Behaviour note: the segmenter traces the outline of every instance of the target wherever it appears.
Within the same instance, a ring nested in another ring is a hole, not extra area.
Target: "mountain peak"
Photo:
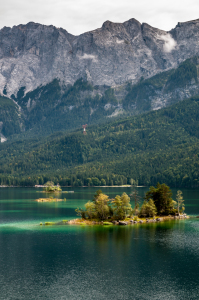
[[[184,22],[178,22],[176,26],[177,27],[189,25],[194,24],[192,25],[199,24],[199,19],[194,19],[196,20],[192,20]]]

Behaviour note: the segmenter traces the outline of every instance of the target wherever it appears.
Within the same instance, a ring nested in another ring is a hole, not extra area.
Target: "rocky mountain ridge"
[[[183,62],[175,69],[171,69],[144,80],[142,77],[136,85],[129,82],[122,85],[111,88],[107,86],[93,86],[90,82],[86,81],[82,78],[78,79],[73,85],[64,86],[58,79],[54,79],[51,83],[39,87],[32,91],[25,93],[25,87],[20,88],[16,96],[12,95],[12,99],[0,96],[0,134],[5,137],[14,138],[28,138],[36,136],[45,136],[60,131],[70,131],[79,128],[84,124],[96,124],[108,122],[113,118],[123,118],[130,115],[136,115],[168,106],[185,99],[199,95],[199,58],[196,56]]]
[[[101,28],[76,36],[72,35],[62,28],[57,28],[53,26],[47,26],[31,22],[25,25],[19,25],[11,28],[5,27],[0,30],[0,93],[9,97],[13,94],[16,95],[21,87],[25,87],[24,93],[32,91],[38,87],[52,82],[55,78],[60,80],[60,83],[65,85],[72,84],[80,78],[84,78],[95,86],[118,86],[128,81],[134,84],[138,82],[140,78],[148,78],[163,71],[177,67],[182,61],[199,53],[199,20],[182,23],[178,23],[176,27],[168,32],[154,28],[145,23],[142,24],[135,19],[131,19],[123,23],[115,23],[107,21],[103,24]]]

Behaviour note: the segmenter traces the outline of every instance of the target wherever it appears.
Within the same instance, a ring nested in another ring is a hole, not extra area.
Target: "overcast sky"
[[[14,25],[25,24],[32,21],[47,25],[53,25],[57,27],[62,27],[72,34],[77,35],[87,31],[101,27],[104,21],[109,20],[113,22],[123,22],[133,17],[142,23],[144,22],[163,30],[169,30],[175,27],[178,22],[183,22],[199,18],[199,0],[150,0],[102,0],[98,1],[94,0],[0,0],[0,28],[7,26],[13,27]]]

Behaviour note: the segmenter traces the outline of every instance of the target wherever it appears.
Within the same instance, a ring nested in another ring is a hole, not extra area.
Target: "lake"
[[[29,300],[43,299],[54,300],[78,299],[107,300],[151,300],[159,299],[172,300],[187,299],[194,300],[199,298],[199,219],[193,218],[186,220],[169,221],[164,223],[139,224],[126,226],[39,226],[40,222],[68,220],[76,217],[75,208],[82,208],[87,201],[92,199],[95,192],[98,188],[66,188],[62,190],[74,190],[74,193],[63,194],[59,197],[68,199],[64,202],[40,203],[32,201],[45,195],[37,189],[33,188],[0,188],[0,299],[7,300],[16,300],[20,299]],[[187,213],[193,216],[199,215],[199,190],[188,190],[182,189]],[[132,193],[132,188],[101,188],[104,193],[108,194],[111,198],[124,192],[128,194]],[[148,188],[137,188],[140,196],[144,196]],[[172,189],[173,194],[176,194],[177,189]]]

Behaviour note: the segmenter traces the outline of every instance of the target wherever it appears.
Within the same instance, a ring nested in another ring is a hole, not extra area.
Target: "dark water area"
[[[0,299],[24,300],[41,299],[69,299],[76,300],[97,299],[124,300],[133,299],[138,300],[151,299],[199,299],[199,220],[193,216],[199,215],[199,190],[182,190],[185,201],[186,213],[194,217],[187,220],[169,221],[164,223],[121,226],[40,226],[39,222],[68,220],[76,217],[75,208],[84,206],[87,201],[92,199],[97,188],[72,188],[74,193],[60,195],[67,201],[50,203],[39,203],[34,200],[45,195],[34,188],[0,188]],[[103,192],[113,197],[124,192],[130,195],[132,188],[102,188]],[[138,188],[139,194],[143,197],[148,188]],[[173,189],[174,199],[177,190]]]

